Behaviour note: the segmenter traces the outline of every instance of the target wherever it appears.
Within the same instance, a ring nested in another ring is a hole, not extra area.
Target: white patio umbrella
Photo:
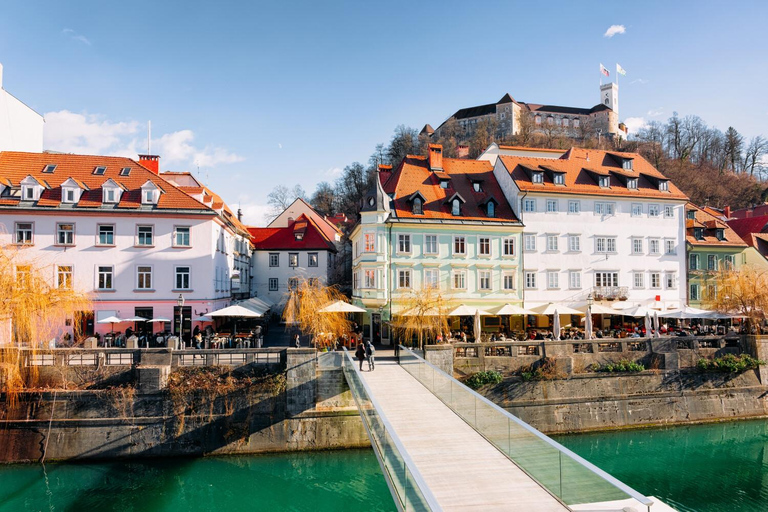
[[[589,312],[585,315],[585,337],[588,341],[592,339],[593,331],[593,325],[591,313],[590,315]]]
[[[551,302],[537,307],[529,308],[538,315],[553,315],[557,311],[561,314],[584,315],[584,312],[578,310],[561,304]]]
[[[496,308],[490,309],[489,312],[497,316],[504,316],[527,315],[534,315],[538,314],[533,311],[523,308],[519,306],[507,303],[503,305]]]
[[[475,342],[479,342],[481,339],[481,328],[480,315],[480,311],[478,308],[475,312],[474,319],[474,330]]]
[[[621,310],[620,314],[627,316],[635,317],[639,318],[651,315],[655,310],[645,306],[638,306],[634,307]]]
[[[654,311],[654,318],[655,330],[654,337],[656,338],[660,338],[660,322],[658,314],[658,311]]]
[[[476,312],[479,312],[480,316],[486,316],[491,315],[491,313],[473,306],[467,306],[462,304],[447,314],[450,316],[474,316]]]
[[[213,317],[229,317],[252,318],[262,317],[262,314],[241,305],[232,305],[210,313],[206,316]]]
[[[712,311],[695,308],[688,306],[681,308],[681,309],[663,312],[658,315],[665,318],[682,319],[707,318],[713,313]]]
[[[133,317],[122,319],[122,321],[127,322],[145,322],[149,319],[142,317],[135,316],[137,317]]]
[[[171,320],[167,318],[157,317],[158,318],[153,318],[149,320],[147,320],[147,322],[152,323],[164,323],[171,322]]]
[[[652,332],[653,327],[651,319],[650,312],[646,311],[645,320],[646,337],[650,337],[652,336]]]
[[[110,323],[111,324],[111,331],[114,332],[114,324],[123,322],[124,320],[119,318],[115,316],[110,316],[96,322],[102,324]]]
[[[601,305],[602,304],[592,304],[591,309],[591,314],[610,315],[624,315],[623,311]],[[585,310],[578,314],[585,314],[589,306],[582,307],[576,309],[581,310]]]
[[[193,321],[198,322],[212,322],[213,320],[212,318],[203,315],[193,319]]]
[[[338,300],[325,306],[319,310],[319,312],[326,313],[365,313],[366,310],[357,306],[341,300]]]
[[[560,321],[558,311],[556,308],[553,315],[553,332],[555,340],[560,340]]]

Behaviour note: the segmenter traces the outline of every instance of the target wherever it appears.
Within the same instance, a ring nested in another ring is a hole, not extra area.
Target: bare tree
[[[756,174],[761,175],[765,164],[763,160],[764,156],[768,153],[768,141],[759,135],[753,138],[752,138],[744,153],[743,170],[753,176]]]
[[[267,215],[269,222],[279,215],[298,198],[306,199],[306,191],[298,184],[291,189],[290,189],[284,185],[279,185],[270,192],[267,197],[267,202],[270,207],[270,213]]]
[[[333,215],[336,211],[336,192],[333,186],[326,182],[320,182],[317,186],[310,200],[310,203],[315,210],[326,215]]]
[[[396,129],[392,139],[385,152],[388,163],[393,166],[398,165],[403,158],[407,155],[416,153],[418,149],[418,132],[414,129],[400,124]]]

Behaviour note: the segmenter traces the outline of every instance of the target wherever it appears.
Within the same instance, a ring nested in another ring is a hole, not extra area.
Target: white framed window
[[[505,257],[511,257],[515,256],[515,239],[510,237],[502,238],[502,255]]]
[[[457,216],[461,215],[461,204],[460,199],[456,198],[452,200],[452,215]]]
[[[666,288],[669,289],[676,289],[677,287],[677,275],[674,271],[665,273]]]
[[[308,253],[308,267],[318,267],[318,263],[319,257],[318,253],[314,252],[310,253]]]
[[[660,254],[660,240],[657,238],[653,238],[649,240],[649,254],[654,255],[656,255]]]
[[[398,241],[397,252],[401,254],[410,254],[411,250],[411,238],[410,234],[398,234]]]
[[[659,183],[658,187],[659,191],[668,191],[669,189],[669,184],[667,180],[660,180]]]
[[[376,269],[364,269],[364,288],[376,288]]]
[[[73,286],[73,265],[57,265],[57,287],[63,289],[71,289]]]
[[[547,278],[547,289],[559,289],[559,272],[551,270],[546,272]]]
[[[581,278],[581,271],[571,270],[569,273],[569,289],[582,289]]]
[[[631,206],[631,216],[634,217],[638,217],[642,216],[643,212],[643,207],[642,203],[632,203]]]
[[[548,199],[546,202],[546,212],[549,213],[557,213],[558,211],[558,200]]]
[[[568,205],[568,213],[571,214],[579,214],[581,211],[581,204],[579,200],[569,200]]]
[[[536,234],[523,234],[524,242],[524,251],[528,252],[532,252],[536,251]]]
[[[595,274],[595,287],[615,287],[619,286],[618,272],[612,271],[596,271]]]
[[[554,173],[553,178],[553,183],[556,185],[565,185],[565,174],[563,173]]]
[[[153,270],[152,266],[139,265],[137,268],[137,289],[142,290],[151,290],[153,286]]]
[[[691,284],[690,287],[690,296],[689,300],[697,301],[700,300],[700,288],[698,284]]]
[[[478,250],[480,256],[491,256],[491,242],[489,237],[479,237],[478,242]]]
[[[424,254],[433,255],[438,255],[438,239],[437,235],[424,235]]]
[[[33,245],[34,224],[31,222],[15,222],[15,243],[21,245]]]
[[[532,183],[539,184],[543,183],[544,181],[543,176],[543,172],[533,172],[532,175]]]
[[[573,120],[573,127],[575,128],[579,128],[580,124],[580,120],[578,118]]]
[[[664,208],[664,217],[667,218],[674,218],[674,207],[671,205],[665,205]]]
[[[641,238],[632,238],[631,242],[632,244],[632,254],[643,254],[643,239]]]
[[[634,190],[638,189],[638,178],[630,178],[628,179],[627,180],[627,189],[631,189]]]
[[[670,255],[675,255],[676,253],[676,240],[672,239],[665,239],[665,254]]]
[[[568,244],[569,252],[581,252],[580,239],[580,235],[576,234],[568,234]]]
[[[111,246],[115,245],[115,225],[98,225],[97,228],[98,235],[97,236],[97,245],[104,246]]]
[[[114,289],[113,287],[114,267],[110,266],[97,266],[97,290],[110,290]]]
[[[289,262],[289,267],[298,267],[299,265],[299,257],[298,253],[290,253],[288,254]]]
[[[277,291],[278,289],[278,278],[269,278],[268,285],[269,283],[269,291]],[[357,288],[357,279],[355,279],[355,288]],[[355,277],[357,277],[357,274],[355,274]]]
[[[698,270],[700,269],[699,264],[699,254],[694,253],[690,253],[689,256],[689,270]]]
[[[189,266],[176,266],[175,269],[175,290],[190,290],[190,279],[191,271]]]
[[[718,261],[716,255],[712,254],[708,254],[710,255],[707,255],[707,270],[711,271],[715,271],[718,270]]]
[[[289,278],[288,281],[288,288],[291,290],[297,290],[299,285],[299,279],[297,278]]]
[[[598,185],[602,188],[609,188],[610,186],[610,177],[608,176],[599,176],[598,179]]]
[[[155,191],[150,189],[146,189],[143,191],[142,198],[142,203],[145,204],[153,204],[155,201]]]
[[[191,247],[190,234],[190,226],[174,226],[174,246],[179,247]]]
[[[137,225],[137,237],[136,246],[154,246],[153,225]]]
[[[466,289],[466,272],[463,270],[455,270],[452,275],[453,279],[452,278],[453,284],[453,289]]]
[[[62,202],[67,203],[75,203],[75,189],[67,187],[63,189],[63,193]]]
[[[355,270],[353,273],[353,288],[354,290],[358,290],[360,281],[359,277],[359,273]],[[277,289],[276,287],[275,290]]]
[[[375,241],[376,237],[375,233],[364,233],[364,252],[375,252]]]
[[[70,246],[74,244],[75,227],[73,223],[57,223],[57,245],[65,245]]]
[[[639,271],[635,271],[634,273],[633,271],[633,287],[636,289],[642,289],[645,287],[644,282],[644,272]]]
[[[595,252],[600,253],[616,253],[616,237],[595,237]]]
[[[558,251],[558,235],[554,234],[548,234],[546,238],[547,238],[547,251],[550,252],[554,252]]]
[[[524,275],[525,281],[525,289],[537,289],[536,276],[537,273],[534,271],[525,271]]]
[[[402,269],[398,271],[398,288],[405,289],[411,288],[411,269]]]
[[[453,255],[466,255],[466,240],[464,236],[454,236],[453,245]]]
[[[516,274],[512,272],[505,272],[503,275],[503,288],[508,291],[516,289]]]
[[[523,211],[526,212],[536,212],[536,200],[531,198],[525,198],[523,201]]]
[[[648,213],[649,217],[659,217],[660,213],[660,208],[658,204],[650,204],[648,207]]]
[[[117,203],[117,190],[112,187],[105,187],[103,190],[103,203]]]
[[[595,215],[599,215],[608,216],[614,215],[615,211],[615,203],[607,202],[600,202],[596,201],[594,205],[594,211]]]
[[[491,282],[491,278],[492,279],[490,270],[478,270],[479,289],[484,291],[488,291],[492,289]]]
[[[724,260],[725,267],[727,270],[731,270],[735,268],[735,255],[725,255]]]
[[[438,288],[439,286],[439,269],[424,269],[424,281],[425,287]]]
[[[269,253],[269,267],[279,267],[279,258],[280,254],[278,253]]]
[[[653,289],[660,289],[661,287],[661,274],[658,272],[651,272],[650,275],[650,287]]]
[[[19,288],[23,289],[27,288],[31,286],[31,265],[17,265],[15,271],[16,283]]]

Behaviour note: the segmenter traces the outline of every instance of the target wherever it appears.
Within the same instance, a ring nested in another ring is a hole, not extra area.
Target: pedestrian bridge
[[[636,511],[661,512],[674,510],[654,498],[643,496],[475,392],[408,349],[402,348],[399,365],[394,359],[379,359],[373,372],[360,372],[352,354],[345,350],[343,369],[379,462],[398,509],[402,511],[500,510],[509,511]]]

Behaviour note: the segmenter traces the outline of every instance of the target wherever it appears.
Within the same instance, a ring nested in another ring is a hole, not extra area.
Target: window
[[[596,215],[613,215],[615,211],[615,203],[599,202],[595,202],[595,206],[594,210]]]
[[[375,233],[365,233],[364,236],[364,252],[375,252]]]
[[[660,278],[660,273],[656,272],[651,272],[650,276],[650,280],[651,288],[656,289],[660,288],[661,287]]]
[[[453,253],[455,254],[462,255],[466,254],[465,236],[454,236],[454,248]]]
[[[486,209],[487,215],[488,217],[493,218],[495,217],[495,204],[493,201],[489,201],[486,205]]]
[[[131,167],[124,167],[119,171],[119,175],[122,176],[129,176],[131,171]]]
[[[35,187],[33,186],[24,186],[23,189],[23,196],[25,200],[33,200],[36,198]]]
[[[32,285],[31,280],[31,265],[17,265],[16,268],[16,282],[19,287],[23,289],[28,287]]]
[[[408,270],[398,270],[398,288],[411,288],[411,270],[407,269]]]
[[[700,227],[694,227],[694,238],[697,240],[703,240],[704,238],[704,229]]]
[[[288,258],[289,256],[289,267],[298,267],[299,263],[299,258],[298,253],[289,253]]]
[[[100,290],[113,290],[113,267],[109,266],[97,266],[97,288]]]
[[[73,267],[69,265],[57,265],[57,287],[64,289],[71,289],[73,284]]]
[[[524,250],[528,252],[536,251],[536,234],[524,234]]]
[[[580,124],[580,120],[578,119],[574,119],[573,123],[573,127],[575,128],[579,128]]]
[[[104,196],[103,197],[103,202],[106,203],[116,203],[117,201],[116,196],[117,198],[116,191],[114,188],[104,188],[103,191]]]
[[[438,244],[437,235],[425,235],[424,242],[424,253],[427,254],[434,255],[438,254]]]
[[[665,205],[664,208],[664,217],[667,218],[674,218],[674,207],[671,205]]]
[[[424,283],[426,287],[430,287],[435,288],[439,287],[439,269],[424,269]]]
[[[632,253],[635,254],[642,254],[643,252],[643,240],[640,238],[633,238],[632,241]]]
[[[68,223],[57,224],[57,245],[74,245],[74,224]]]
[[[490,238],[486,237],[480,237],[478,247],[479,245],[479,255],[484,256],[491,256],[491,251]]]
[[[648,205],[649,217],[659,217],[660,213],[659,209],[659,205],[655,204]]]
[[[569,251],[572,252],[579,252],[581,251],[580,244],[580,235],[575,235],[571,234],[573,235],[568,235],[569,247]]]
[[[639,289],[645,288],[644,287],[644,273],[642,272],[633,272],[633,284],[634,288]]]
[[[143,204],[153,204],[155,195],[154,190],[149,189],[143,191],[142,200]]]
[[[449,180],[447,179],[441,179],[440,182],[440,187],[443,189],[447,189],[449,184]]]
[[[565,185],[565,174],[563,173],[554,173],[553,177],[553,181],[555,185]]]
[[[602,188],[609,188],[610,186],[610,177],[608,176],[599,176],[598,179],[598,185]]]
[[[718,265],[716,255],[711,254],[707,256],[707,270],[711,271],[715,271],[718,270]]]
[[[152,289],[152,266],[137,266],[137,289],[144,290],[148,290]]]
[[[635,190],[638,189],[638,178],[629,178],[627,181],[627,188]]]
[[[175,226],[174,245],[178,247],[190,247],[190,227]]]
[[[482,290],[487,291],[491,290],[491,270],[482,270],[478,272],[479,284],[479,289]]]
[[[552,125],[553,123],[553,116],[552,118],[551,116],[547,118],[547,123],[548,125]]]
[[[725,255],[724,260],[724,264],[725,262],[726,269],[731,270],[735,267],[735,255]]]
[[[582,285],[581,284],[581,271],[569,271],[569,289],[581,289]]]
[[[419,215],[423,214],[423,208],[422,199],[419,197],[415,197],[413,200],[413,213],[415,214],[419,214]]]
[[[650,239],[649,242],[649,254],[655,255],[660,254],[660,240],[658,239]]]
[[[622,162],[622,168],[626,170],[632,170],[633,168],[633,160],[631,159],[623,159]]]
[[[672,272],[667,272],[665,275],[666,284],[666,288],[669,289],[676,289],[677,287],[677,280],[676,273]]]
[[[71,188],[65,188],[64,187],[63,192],[62,202],[67,203],[75,203],[75,190]]]
[[[570,214],[579,214],[580,212],[580,201],[578,200],[571,200],[569,201],[568,212]]]
[[[536,117],[535,115],[535,124],[540,125],[541,123],[541,117],[537,115]]]
[[[307,280],[309,286],[312,287],[317,287],[319,283],[319,279],[315,277],[312,277]]]
[[[51,174],[54,173],[55,170],[57,166],[56,164],[50,164],[45,166],[42,172]]]
[[[546,203],[546,212],[549,213],[556,213],[558,210],[558,205],[557,200],[547,200]]]
[[[482,190],[481,186],[481,182],[477,181],[475,181],[471,184],[473,185],[473,190],[476,192],[481,192]]]
[[[666,239],[665,242],[665,254],[669,255],[673,255],[676,254],[676,241],[672,239]]]
[[[547,271],[547,289],[555,289],[559,288],[559,271]]]
[[[532,175],[532,183],[541,184],[544,182],[543,176],[543,172],[533,172]]]
[[[658,187],[659,191],[668,191],[669,189],[669,184],[667,180],[660,180],[659,183]]]
[[[364,272],[364,288],[375,288],[376,284],[376,273],[375,269],[365,269]]]
[[[299,279],[297,278],[289,278],[288,281],[288,286],[290,290],[297,290],[298,288],[299,283]]]
[[[565,119],[562,119],[562,123],[563,127],[568,127],[569,125],[569,121],[571,121],[567,118],[563,118]]]
[[[411,238],[409,234],[398,234],[398,253],[411,253]]]
[[[179,266],[175,268],[175,289],[180,290],[186,290],[190,289],[190,267],[186,266]]]
[[[699,270],[699,255],[694,253],[690,253],[692,254],[689,254],[689,269],[692,270]]]
[[[452,215],[457,216],[461,215],[461,204],[460,200],[456,198],[452,200]]]
[[[551,252],[558,251],[558,235],[547,234],[547,251]]]
[[[638,217],[642,216],[643,212],[643,205],[640,203],[632,203],[631,208],[631,216],[634,217]]]
[[[600,287],[618,287],[618,272],[610,272],[600,271],[595,273],[595,286]]]
[[[515,242],[514,238],[504,238],[502,243],[503,247],[503,256],[510,257],[515,255]]]
[[[691,220],[695,220],[695,210],[688,210],[687,212],[686,210],[686,215],[687,219]]]
[[[137,226],[137,246],[153,246],[153,226]]]
[[[524,273],[525,281],[525,289],[537,289],[536,278],[536,272],[531,271],[527,271]]]
[[[724,229],[720,228],[716,229],[716,238],[721,241],[723,241],[725,240]]]
[[[466,272],[462,270],[463,271],[453,271],[453,289],[466,289]]]
[[[523,204],[523,211],[526,212],[535,212],[536,210],[536,203],[535,199],[524,199]]]
[[[308,253],[308,267],[318,267],[318,253],[314,252],[315,253]]]
[[[96,166],[93,172],[94,175],[104,175],[106,170],[106,167],[104,166]]]
[[[690,287],[690,295],[689,300],[696,301],[700,300],[700,289],[698,284],[691,284]]]
[[[504,290],[515,290],[515,274],[513,273],[504,273],[503,278],[503,284]]]
[[[114,244],[115,225],[98,225],[98,236],[97,245],[112,246]]]
[[[595,239],[596,243],[596,253],[616,253],[616,237],[598,237]]]
[[[269,256],[269,266],[272,267],[279,267],[279,253],[270,253]]]
[[[15,225],[15,231],[16,235],[15,239],[17,244],[25,245],[29,245],[33,244],[33,223],[25,223],[17,222]]]

